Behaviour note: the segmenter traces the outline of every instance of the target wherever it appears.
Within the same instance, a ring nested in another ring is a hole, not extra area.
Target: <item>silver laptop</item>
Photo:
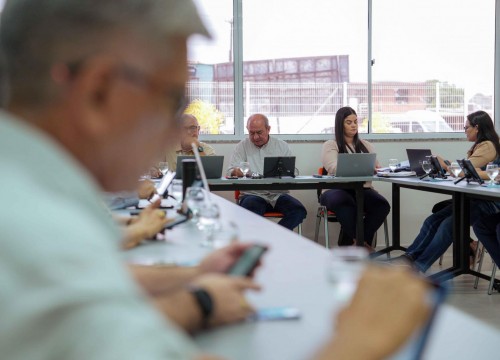
[[[336,177],[348,177],[369,176],[373,176],[375,171],[376,153],[340,153],[338,157],[336,173]]]
[[[421,163],[421,161],[426,160],[428,160],[428,157],[432,155],[431,150],[429,149],[406,149],[407,154],[410,165],[411,171],[415,172],[417,176],[421,176],[425,174],[425,172],[422,168]]]
[[[223,169],[224,156],[202,156],[201,159],[206,175],[207,179],[214,179],[221,178]],[[182,159],[194,159],[194,156],[178,156],[177,158],[176,179],[181,179],[183,170],[182,167]]]

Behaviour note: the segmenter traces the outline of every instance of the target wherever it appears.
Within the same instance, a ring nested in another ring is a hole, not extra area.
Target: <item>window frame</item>
[[[247,136],[244,131],[245,127],[243,96],[243,2],[249,0],[233,0],[233,17],[234,21],[233,48],[234,80],[234,97],[235,101],[234,108],[234,134],[208,134],[200,135],[201,140],[209,142],[233,142],[242,140]],[[449,133],[387,133],[381,134],[372,132],[372,51],[372,35],[373,31],[372,14],[373,0],[367,0],[368,6],[367,22],[368,40],[367,63],[368,78],[368,133],[362,135],[365,140],[408,140],[463,139],[463,132]],[[500,36],[496,36],[494,47],[494,101],[494,119],[500,119]],[[324,141],[332,139],[332,134],[276,134],[275,136],[283,140],[298,141]],[[495,0],[495,34],[500,34],[500,0]],[[495,121],[495,128],[500,134],[500,121]]]

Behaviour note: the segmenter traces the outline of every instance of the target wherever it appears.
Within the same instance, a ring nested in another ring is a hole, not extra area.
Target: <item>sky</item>
[[[373,55],[375,62],[373,69],[373,81],[417,81],[436,80],[445,81],[463,87],[472,95],[478,92],[488,95],[493,94],[495,0],[373,0]],[[244,60],[256,60],[292,57],[338,55],[348,54],[350,61],[350,82],[367,82],[367,0],[243,0],[243,36]],[[230,30],[232,15],[232,0],[195,0],[206,23],[214,36],[214,40],[209,42],[198,37],[190,42],[190,60],[206,63],[228,62],[229,57]]]

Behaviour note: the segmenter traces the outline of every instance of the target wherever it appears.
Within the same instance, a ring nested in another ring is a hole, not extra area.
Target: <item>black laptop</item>
[[[425,172],[422,168],[421,162],[425,160],[429,160],[429,158],[432,154],[430,149],[406,149],[407,154],[410,165],[411,171],[415,172],[417,176],[421,176],[425,174]]]
[[[217,156],[202,156],[201,159],[205,172],[207,179],[216,179],[221,178],[223,169],[224,156]],[[182,164],[182,160],[187,159],[194,159],[194,156],[178,156],[177,159],[176,175],[176,179],[182,179],[182,171],[183,173]]]

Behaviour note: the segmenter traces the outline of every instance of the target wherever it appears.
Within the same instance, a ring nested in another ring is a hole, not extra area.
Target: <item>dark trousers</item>
[[[355,190],[332,189],[323,193],[320,198],[320,203],[325,206],[329,210],[335,212],[338,220],[342,227],[343,232],[350,238],[356,238],[356,227],[357,215],[356,217],[357,205],[355,199]],[[376,232],[383,223],[390,211],[390,206],[387,200],[375,190],[367,187],[363,192],[364,196],[364,241],[371,245]]]
[[[264,199],[258,196],[252,195],[247,195],[240,197],[239,204],[246,209],[262,216],[264,213],[273,211],[283,213],[284,217],[278,222],[278,224],[292,230],[304,221],[307,214],[306,210],[302,203],[293,197],[287,194],[281,194],[279,197],[274,207]]]
[[[480,218],[473,226],[474,231],[478,239],[484,246],[487,250],[494,261],[496,265],[500,267],[500,213],[492,215]]]

